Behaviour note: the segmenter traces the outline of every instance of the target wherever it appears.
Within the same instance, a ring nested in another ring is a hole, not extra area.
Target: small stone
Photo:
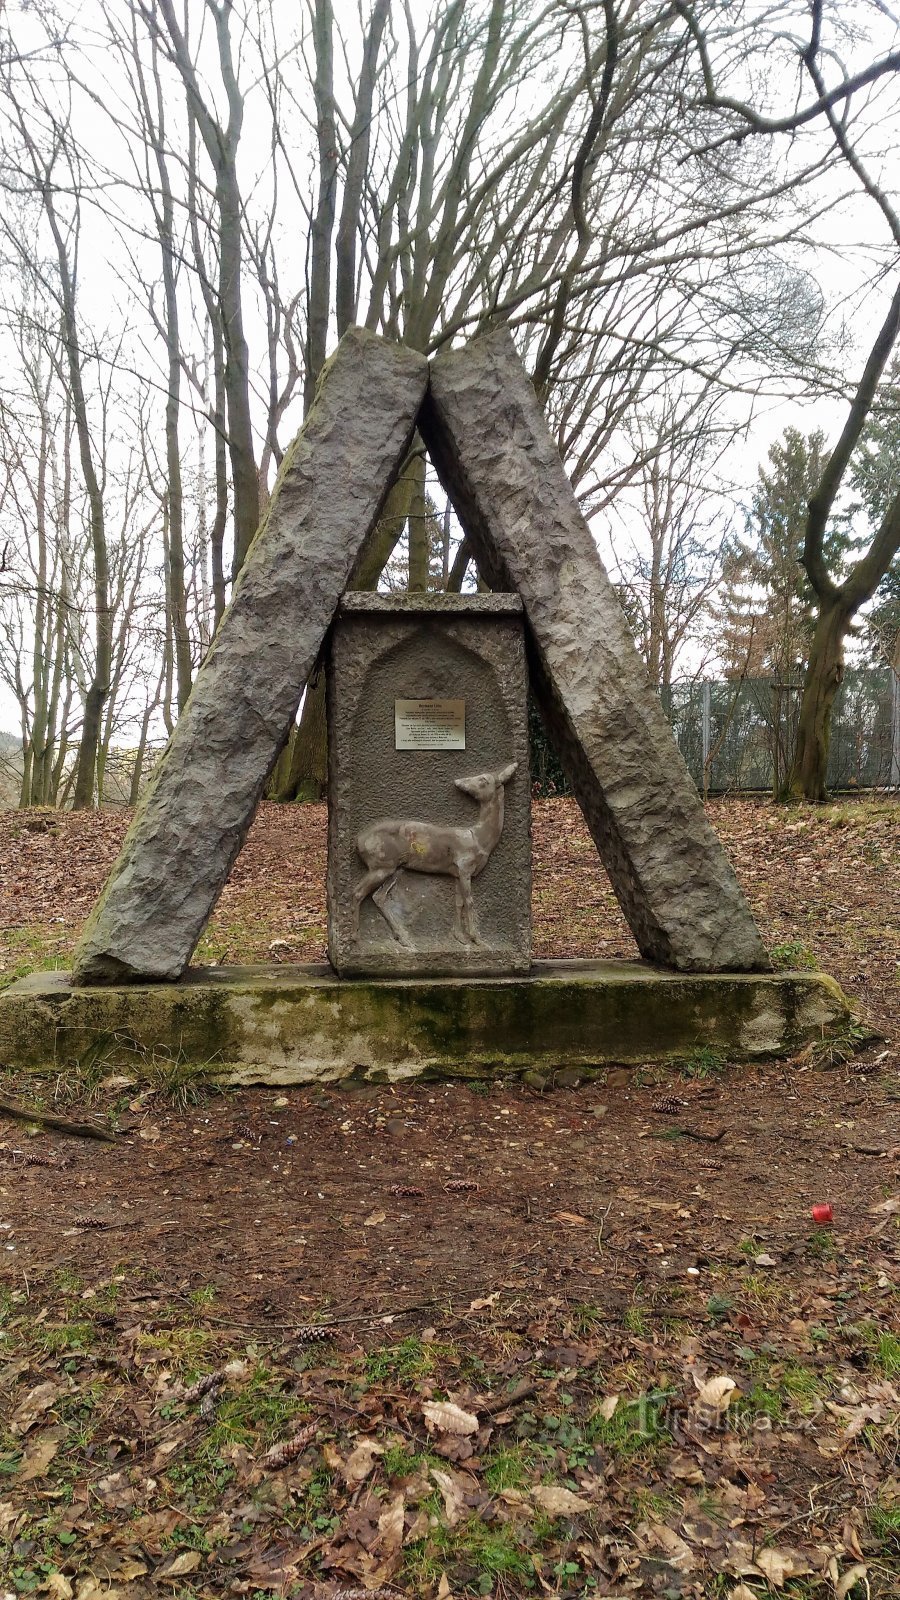
[[[582,1077],[578,1070],[572,1067],[568,1067],[556,1072],[555,1077],[555,1085],[560,1088],[577,1089],[582,1084]]]
[[[385,1125],[386,1131],[393,1135],[400,1135],[406,1132],[406,1122],[401,1118],[394,1117],[387,1119]]]
[[[540,1093],[546,1091],[550,1084],[550,1080],[539,1072],[532,1070],[524,1072],[522,1079],[523,1083]]]

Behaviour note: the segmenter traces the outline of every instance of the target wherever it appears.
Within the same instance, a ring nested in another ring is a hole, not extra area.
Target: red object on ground
[[[812,1219],[817,1223],[825,1223],[833,1221],[833,1213],[832,1206],[827,1203],[819,1203],[813,1205],[811,1208]]]

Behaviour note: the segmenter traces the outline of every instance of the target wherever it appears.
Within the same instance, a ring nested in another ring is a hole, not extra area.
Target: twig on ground
[[[119,1143],[115,1133],[94,1124],[78,1122],[46,1112],[0,1097],[0,1114],[25,1123],[33,1123],[73,1137],[91,1138],[110,1143]]]

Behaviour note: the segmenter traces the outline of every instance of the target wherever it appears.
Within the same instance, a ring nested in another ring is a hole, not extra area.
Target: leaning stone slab
[[[312,410],[285,458],[266,516],[254,541],[227,613],[75,954],[74,982],[81,985],[179,977],[185,968],[243,842],[341,594],[410,441],[428,376],[424,357],[355,328],[345,335],[323,376]]]
[[[482,572],[493,588],[517,590],[523,599],[533,652],[533,675],[546,720],[615,891],[643,956],[683,971],[739,971],[765,969],[768,964],[757,929],[723,848],[712,830],[644,668],[529,381],[507,332],[503,329],[439,357],[432,363],[430,390],[418,425],[443,483],[455,505]]]
[[[529,977],[341,979],[328,967],[292,966],[194,968],[178,983],[75,988],[64,973],[38,973],[17,982],[0,995],[0,1059],[14,1068],[61,1072],[72,1082],[97,1058],[139,1079],[177,1061],[180,1072],[232,1083],[286,1084],[359,1078],[384,1082],[417,1077],[492,1077],[538,1070],[552,1076],[561,1062],[589,1072],[606,1064],[691,1057],[701,1046],[734,1061],[792,1052],[847,1027],[847,999],[832,980],[819,972],[695,975],[653,969],[640,962],[537,962]]]

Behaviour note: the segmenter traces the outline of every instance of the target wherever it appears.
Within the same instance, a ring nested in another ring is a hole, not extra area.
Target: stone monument
[[[772,974],[752,915],[675,745],[511,338],[503,329],[427,363],[422,355],[351,328],[326,367],[306,423],[291,447],[217,635],[77,949],[73,974],[34,974],[0,995],[0,1056],[13,1065],[75,1068],[86,1050],[130,1066],[163,1051],[232,1081],[295,1082],[365,1073],[392,1076],[657,1059],[711,1045],[737,1057],[778,1053],[846,1024],[847,1000],[823,973]],[[329,967],[189,968],[191,956],[250,825],[311,673],[330,635]],[[547,723],[643,961],[530,963],[526,658]],[[418,428],[493,594],[477,597],[348,595],[347,588]]]

